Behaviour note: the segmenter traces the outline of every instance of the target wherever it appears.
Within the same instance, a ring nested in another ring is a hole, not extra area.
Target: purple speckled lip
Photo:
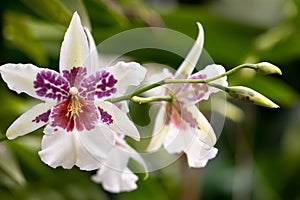
[[[87,76],[87,69],[84,67],[75,67],[70,70],[64,70],[61,75],[49,70],[44,70],[38,73],[34,82],[34,88],[39,96],[48,98],[57,101],[57,104],[50,110],[36,117],[33,121],[34,122],[38,123],[42,121],[47,123],[51,118],[50,125],[54,127],[60,127],[68,131],[72,131],[76,128],[77,131],[89,130],[93,129],[96,121],[100,120],[104,123],[109,124],[113,123],[112,116],[102,109],[96,106],[94,103],[95,98],[100,99],[107,98],[113,95],[116,91],[115,85],[117,81],[112,74],[104,70],[95,73]]]

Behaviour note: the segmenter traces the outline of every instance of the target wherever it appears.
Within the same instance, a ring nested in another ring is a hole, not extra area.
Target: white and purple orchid
[[[214,146],[216,142],[216,137],[211,125],[195,104],[203,100],[208,99],[211,94],[219,91],[219,89],[213,88],[206,84],[185,83],[183,84],[172,84],[165,87],[161,87],[160,95],[169,95],[173,97],[172,102],[164,102],[162,106],[159,110],[156,118],[152,137],[147,151],[157,151],[162,145],[168,153],[172,154],[185,152],[190,167],[204,167],[208,161],[216,156],[217,150]],[[204,69],[192,75],[191,75],[197,63],[202,51],[204,40],[204,32],[200,23],[198,23],[199,33],[195,43],[186,58],[176,72],[175,75],[170,75],[164,71],[161,76],[172,79],[206,79],[214,77],[224,73],[225,69],[220,65],[210,64]],[[217,80],[210,82],[221,85],[227,86],[226,76]]]
[[[115,65],[110,67],[102,67],[97,66],[98,54],[92,37],[88,30],[83,27],[76,11],[65,34],[60,53],[59,67],[60,73],[50,69],[40,68],[31,64],[7,64],[0,66],[1,76],[10,89],[19,93],[24,92],[37,99],[43,101],[20,116],[8,129],[6,134],[8,139],[12,139],[30,133],[45,125],[44,134],[42,141],[41,151],[39,151],[39,156],[45,163],[54,168],[60,166],[64,168],[70,168],[77,166],[83,170],[92,170],[100,168],[103,161],[108,155],[116,143],[114,133],[121,132],[139,141],[139,133],[131,120],[115,105],[104,100],[119,96],[125,93],[127,88],[132,85],[138,85],[144,78],[146,71],[142,66],[137,63],[131,62],[132,63],[119,62]]]

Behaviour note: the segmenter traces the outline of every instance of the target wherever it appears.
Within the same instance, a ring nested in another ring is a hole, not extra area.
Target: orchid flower
[[[127,87],[138,84],[142,81],[146,71],[142,66],[137,63],[132,62],[130,63],[120,62],[113,66],[100,68],[97,64],[97,54],[95,50],[95,44],[89,31],[82,26],[79,15],[75,12],[72,18],[63,40],[60,53],[59,66],[60,73],[50,69],[44,68],[40,68],[32,64],[13,64],[11,63],[0,66],[0,72],[3,79],[7,84],[10,89],[20,93],[24,92],[33,97],[44,102],[38,104],[23,114],[11,124],[6,133],[8,139],[12,139],[30,133],[45,125],[41,148],[39,155],[42,161],[54,168],[61,166],[68,169],[77,166],[83,170],[92,170],[97,169],[101,166],[101,162],[106,159],[116,142],[114,136],[115,132],[121,132],[139,141],[139,134],[136,128],[123,111],[113,104],[104,100],[120,95],[126,91]]]
[[[148,151],[157,151],[162,145],[168,153],[172,154],[184,152],[186,154],[188,163],[190,167],[204,167],[208,161],[216,156],[217,150],[214,146],[216,142],[216,137],[211,125],[195,104],[201,101],[209,98],[210,94],[218,92],[219,90],[206,84],[198,83],[185,83],[181,85],[177,84],[172,84],[165,87],[161,87],[161,95],[169,95],[173,97],[172,102],[163,102],[162,106],[159,110],[155,121],[152,139],[148,147]],[[175,74],[169,77],[165,77],[171,72],[164,71],[161,76],[172,79],[206,79],[214,77],[224,73],[225,69],[220,65],[213,64],[208,66],[204,69],[192,75],[191,75],[197,63],[202,51],[204,40],[204,32],[200,23],[197,23],[199,29],[199,33],[195,43],[186,58],[178,69]],[[225,86],[227,85],[226,77],[222,78],[211,82],[213,83]]]

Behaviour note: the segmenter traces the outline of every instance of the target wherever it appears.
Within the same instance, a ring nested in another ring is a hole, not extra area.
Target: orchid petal
[[[117,102],[113,104],[115,105],[121,110],[125,113],[128,113],[129,112],[128,101],[119,101],[121,102]]]
[[[195,104],[203,100],[207,100],[212,93],[215,93],[220,91],[219,89],[212,87],[208,86],[207,84],[197,83],[187,83],[180,87],[179,89],[176,93],[176,97],[178,101],[183,102],[186,104]],[[213,64],[207,66],[202,70],[196,73],[189,77],[189,79],[207,79],[215,77],[225,73],[225,71],[224,67],[220,65]],[[211,82],[217,84],[224,86],[227,86],[228,84],[226,80],[226,76]]]
[[[153,133],[151,140],[147,148],[148,153],[149,152],[152,152],[157,150],[162,146],[165,136],[168,131],[170,127],[165,123],[166,117],[166,107],[165,105],[161,107],[158,112],[157,115],[154,126]]]
[[[197,125],[198,126],[193,128],[193,129],[198,139],[206,144],[210,146],[214,146],[216,142],[216,136],[213,129],[210,124],[206,118],[199,110],[196,105],[189,105],[191,106],[186,106],[185,109],[181,110],[184,112],[187,112],[191,114],[192,118],[196,120]],[[188,116],[187,114],[183,114],[183,117]],[[185,118],[184,120],[189,121],[190,119]]]
[[[79,136],[81,143],[85,148],[86,150],[92,154],[94,158],[101,161],[107,158],[108,153],[113,147],[115,145],[114,132],[106,125],[101,124],[97,126],[89,132],[81,134]]]
[[[117,89],[117,93],[113,96],[121,95],[125,94],[125,93],[129,86],[136,86],[140,84],[144,79],[146,74],[146,69],[139,64],[134,62],[130,62],[126,63],[126,62],[121,61],[119,62],[113,66],[105,68],[108,72],[112,73],[113,75],[118,81],[115,86]]]
[[[68,28],[65,34],[62,44],[60,52],[60,58],[59,62],[60,72],[62,73],[63,70],[69,70],[73,68],[74,67],[78,67],[82,66],[87,67],[89,73],[90,68],[90,64],[89,57],[90,51],[87,38],[82,25],[81,21],[79,16],[76,11],[73,15],[72,19]]]
[[[172,154],[179,153],[183,152],[189,145],[191,140],[190,138],[192,137],[191,129],[190,128],[186,129],[182,127],[186,127],[186,122],[182,121],[181,123],[181,127],[180,129],[172,124],[170,124],[169,128],[165,136],[163,143],[164,148],[166,149],[168,153]]]
[[[131,158],[137,161],[143,168],[146,173],[146,178],[148,174],[148,169],[146,164],[144,160],[136,150],[132,148],[132,147],[128,145],[124,139],[118,139],[117,137],[117,141],[119,145],[118,146],[121,152],[122,151]]]
[[[50,110],[53,105],[54,104],[48,103],[40,103],[21,115],[17,120],[16,119],[7,130],[6,135],[8,139],[14,139],[19,136],[22,136],[29,133],[34,131],[41,127],[47,123],[47,121],[40,120],[35,122],[34,121],[38,116]]]
[[[216,137],[212,128],[207,120],[199,110],[196,106],[192,105],[193,106],[183,107],[181,111],[182,117],[180,124],[176,124],[170,123],[169,128],[166,133],[163,142],[164,147],[170,154],[176,153],[180,153],[186,150],[191,145],[194,140],[198,140],[207,145],[211,147],[216,143]]]
[[[128,136],[138,141],[139,141],[140,137],[139,133],[133,122],[129,119],[127,115],[115,105],[111,103],[103,101],[100,101],[96,100],[95,103],[98,106],[110,115],[112,116],[113,122],[114,123],[108,125],[113,129],[113,130],[117,132]]]
[[[90,58],[91,66],[90,73],[94,73],[100,68],[99,63],[99,58],[98,53],[94,39],[89,29],[88,28],[84,28],[88,41],[90,50]]]
[[[185,59],[176,72],[175,77],[176,78],[185,78],[191,74],[197,64],[198,61],[202,52],[204,41],[204,31],[202,26],[198,21],[197,24],[199,30],[197,38],[192,48],[188,54]]]
[[[10,89],[16,91],[17,93],[21,93],[24,92],[33,97],[38,99],[45,100],[39,96],[38,96],[34,87],[34,81],[36,78],[37,74],[46,69],[40,68],[38,68],[38,67],[31,64],[13,64],[9,63],[9,64],[2,65],[0,68],[1,75],[3,79],[7,84]],[[56,74],[58,72],[52,71]]]
[[[207,79],[215,77],[225,73],[226,72],[225,68],[222,65],[212,64],[207,66],[204,69],[195,74],[190,77],[192,77],[196,76],[196,78],[198,74],[205,74]],[[215,80],[209,83],[212,83],[224,86],[224,87],[228,86],[227,78],[226,76],[219,79]],[[218,89],[213,87],[209,87],[210,91],[210,94],[215,93],[221,91]]]
[[[74,132],[70,133],[65,131],[64,129],[58,128],[53,129],[51,126],[47,126],[44,131],[45,135],[43,136],[42,143],[42,149],[39,154],[43,162],[54,168],[61,166],[64,168],[69,169],[76,165],[82,170],[93,170],[99,168],[102,160],[107,154],[107,146],[113,146],[103,135],[100,128],[93,129],[93,131],[79,132]],[[101,146],[105,144],[105,147]]]
[[[137,188],[136,182],[139,178],[130,170],[127,167],[120,172],[105,166],[103,166],[98,170],[96,175],[92,176],[92,180],[96,182],[97,183],[102,183],[103,188],[108,191],[114,193],[124,192],[127,191],[131,191]]]
[[[205,167],[208,161],[209,160],[215,157],[218,151],[215,147],[210,147],[212,146],[207,145],[199,140],[194,140],[190,146],[185,150],[185,152],[187,156],[188,163],[190,167],[198,168]]]

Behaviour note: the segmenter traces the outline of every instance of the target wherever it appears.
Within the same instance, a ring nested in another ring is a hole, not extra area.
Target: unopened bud
[[[225,91],[231,96],[242,101],[243,101],[266,107],[273,108],[279,108],[279,106],[261,94],[257,92],[252,89],[242,86],[235,86],[231,87],[227,87]]]
[[[277,74],[282,75],[282,73],[280,69],[276,66],[270,63],[266,62],[263,62],[255,64],[256,68],[256,71],[261,74],[265,75],[272,74]]]

